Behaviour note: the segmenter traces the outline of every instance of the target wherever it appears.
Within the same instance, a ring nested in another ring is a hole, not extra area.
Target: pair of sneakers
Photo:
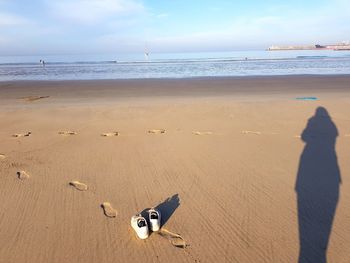
[[[148,238],[149,234],[149,230],[147,220],[139,214],[131,217],[131,225],[132,227],[135,231],[137,235],[140,239],[144,239]],[[159,231],[161,223],[161,215],[159,211],[153,208],[151,208],[148,212],[150,227],[150,229],[154,232],[155,232]]]

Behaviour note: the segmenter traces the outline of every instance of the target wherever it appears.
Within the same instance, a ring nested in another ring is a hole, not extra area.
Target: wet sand
[[[64,81],[41,81],[0,82],[0,262],[265,262],[302,262],[306,259],[333,262],[347,262],[350,252],[350,161],[350,76],[283,76],[273,77],[148,80]],[[142,241],[137,238],[130,225],[130,216],[156,206],[163,214],[163,236],[153,232],[148,239]],[[168,231],[181,235],[187,244],[186,248],[175,247],[169,237]],[[302,97],[316,97],[318,100],[295,100]]]

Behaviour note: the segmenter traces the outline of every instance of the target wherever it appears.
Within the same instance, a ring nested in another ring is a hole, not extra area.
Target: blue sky
[[[0,0],[0,55],[25,55],[95,53],[110,53],[143,52],[146,46],[152,52],[228,51],[250,49],[263,49],[271,45],[332,43],[350,39],[350,6],[347,0],[296,0],[292,1],[260,0],[232,1],[220,0],[98,0]]]

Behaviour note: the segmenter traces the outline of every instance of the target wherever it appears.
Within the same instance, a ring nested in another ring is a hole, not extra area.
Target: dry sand
[[[349,262],[350,249],[350,76],[320,77],[296,76],[291,77],[236,78],[169,80],[71,81],[41,82],[0,82],[0,255],[0,262],[58,262],[298,262],[300,246],[304,257],[320,260],[326,251],[328,262]],[[157,207],[162,213],[164,229],[163,235],[152,234],[146,241],[138,240],[130,225],[130,217],[150,207]],[[186,241],[187,247],[183,249],[173,246],[166,233],[177,233]],[[117,212],[116,217],[110,218],[104,215],[101,204],[107,200]],[[78,191],[68,183],[77,180],[87,185],[87,191]],[[118,130],[118,136],[107,139],[100,134]],[[317,96],[319,101],[294,100],[304,96]],[[17,171],[24,171],[31,176],[24,180],[18,178]],[[31,131],[30,136],[12,137],[15,133]],[[75,136],[60,136],[61,131],[74,131]],[[310,121],[306,132],[302,133],[319,106],[318,115]],[[161,134],[148,134],[151,130],[167,131]],[[299,242],[299,224],[303,242]],[[311,156],[303,138],[311,148]],[[326,108],[331,118],[325,115]]]

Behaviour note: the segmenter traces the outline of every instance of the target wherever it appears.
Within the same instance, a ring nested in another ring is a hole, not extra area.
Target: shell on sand
[[[0,160],[3,159],[7,158],[6,157],[6,155],[4,154],[0,154]]]

